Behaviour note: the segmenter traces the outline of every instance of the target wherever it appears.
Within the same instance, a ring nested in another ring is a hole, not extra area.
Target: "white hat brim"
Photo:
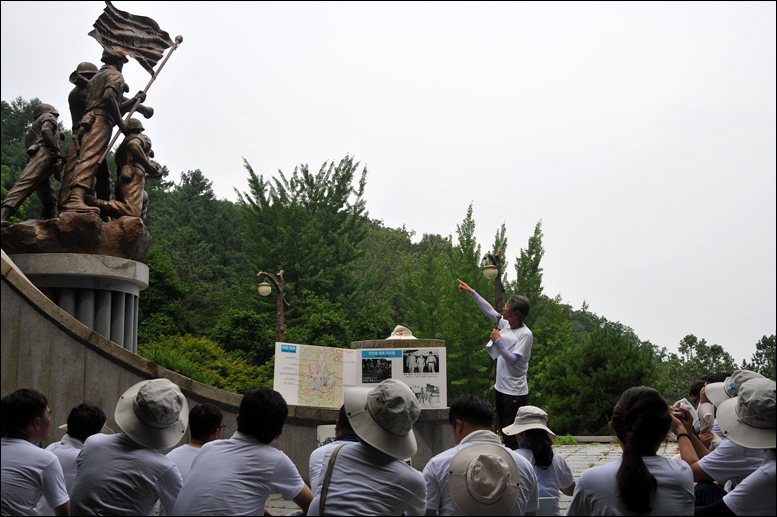
[[[147,380],[138,383],[131,387],[122,395],[117,404],[114,416],[117,424],[123,432],[136,442],[150,449],[163,449],[172,447],[178,443],[185,434],[188,424],[188,417],[189,413],[187,399],[183,397],[183,405],[178,420],[167,428],[155,428],[142,423],[135,414],[133,406],[133,400],[142,386],[151,381]]]
[[[725,391],[725,382],[717,382],[708,384],[704,388],[706,397],[708,398],[711,403],[718,407],[725,401],[731,398]]]
[[[417,443],[414,430],[410,430],[406,436],[400,436],[390,433],[381,427],[373,418],[367,408],[367,401],[369,393],[375,388],[372,387],[354,387],[346,390],[344,394],[344,404],[350,425],[358,437],[369,445],[382,452],[397,459],[406,459],[412,457],[417,451]]]
[[[722,402],[718,409],[716,416],[718,424],[726,437],[736,444],[746,448],[759,449],[773,449],[777,447],[777,430],[773,428],[764,429],[750,426],[739,421],[736,411],[738,403],[738,397],[734,397]]]
[[[555,439],[556,435],[546,426],[542,424],[538,423],[533,423],[531,424],[512,424],[502,429],[502,433],[506,435],[516,435],[529,430],[534,429],[541,429],[546,431],[550,435],[551,439]]]

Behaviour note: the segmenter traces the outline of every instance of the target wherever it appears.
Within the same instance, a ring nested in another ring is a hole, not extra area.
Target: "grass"
[[[611,451],[604,451],[601,453],[605,456],[609,455],[609,452]]]
[[[579,443],[575,438],[570,435],[566,435],[564,436],[557,436],[553,441],[553,446],[570,445],[578,445]]]

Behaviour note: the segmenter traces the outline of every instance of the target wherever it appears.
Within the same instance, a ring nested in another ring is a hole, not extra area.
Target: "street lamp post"
[[[492,263],[483,267],[483,273],[486,278],[490,280],[495,279],[495,308],[497,313],[501,314],[503,305],[502,304],[503,287],[501,279],[502,270],[501,269],[501,250],[499,250],[493,255],[487,252],[483,259],[484,260],[488,260]]]
[[[284,330],[284,317],[283,304],[290,306],[283,296],[283,278],[284,270],[277,272],[278,280],[268,273],[261,271],[256,275],[259,277],[264,277],[269,280],[275,287],[277,295],[277,313],[276,336],[276,342],[283,342]],[[271,284],[264,280],[258,287],[258,291],[261,296],[268,296],[272,289]]]

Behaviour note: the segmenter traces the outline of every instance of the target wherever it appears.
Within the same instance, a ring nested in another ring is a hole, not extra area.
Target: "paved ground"
[[[586,469],[608,463],[622,456],[622,450],[618,444],[608,443],[598,443],[594,444],[584,444],[568,446],[557,446],[553,449],[563,455],[572,469],[576,481],[580,475]],[[296,504],[282,500],[279,494],[273,494],[267,504],[267,509],[275,515],[289,515],[300,508]],[[677,446],[676,442],[671,442],[665,447],[660,448],[658,453],[670,458],[675,454]],[[572,497],[561,494],[559,502],[563,515],[568,507]]]

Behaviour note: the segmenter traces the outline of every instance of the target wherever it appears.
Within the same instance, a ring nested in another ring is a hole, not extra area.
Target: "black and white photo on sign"
[[[362,384],[379,383],[384,380],[392,377],[392,365],[391,360],[380,358],[371,358],[367,359],[362,359]]]
[[[421,407],[424,407],[439,404],[440,400],[440,388],[433,384],[425,383],[427,384],[408,384],[416,397]]]
[[[403,350],[403,374],[422,373],[439,373],[439,352],[431,350],[415,349]]]

